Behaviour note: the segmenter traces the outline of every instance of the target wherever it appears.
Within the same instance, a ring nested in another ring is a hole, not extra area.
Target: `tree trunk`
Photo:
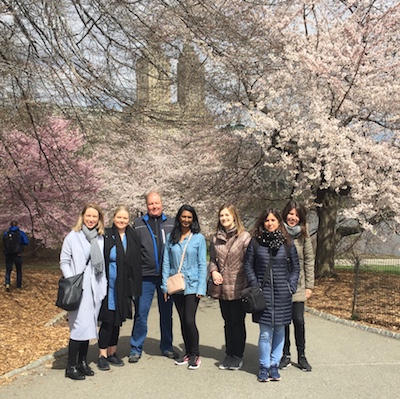
[[[337,215],[340,197],[335,191],[327,189],[329,190],[321,190],[318,194],[321,206],[317,208],[319,220],[317,239],[317,244],[315,265],[316,277],[323,277],[332,276],[334,272],[334,266],[336,242],[336,231]]]

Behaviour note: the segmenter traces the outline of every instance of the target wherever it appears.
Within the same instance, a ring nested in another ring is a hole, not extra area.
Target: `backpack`
[[[3,237],[4,246],[5,254],[8,255],[15,255],[21,253],[20,235],[20,231],[18,230],[16,231],[8,231]]]

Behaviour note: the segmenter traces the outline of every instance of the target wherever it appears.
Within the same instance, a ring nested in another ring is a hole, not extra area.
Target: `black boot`
[[[85,376],[94,376],[95,373],[94,372],[88,365],[85,359],[82,359],[79,363],[77,367],[78,370]]]
[[[65,376],[74,380],[83,380],[85,379],[85,375],[81,373],[81,371],[76,368],[78,367],[74,366],[68,366],[65,372]]]

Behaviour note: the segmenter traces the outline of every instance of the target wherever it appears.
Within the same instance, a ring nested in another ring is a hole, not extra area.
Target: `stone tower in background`
[[[181,53],[178,59],[177,74],[177,91],[178,103],[184,111],[195,112],[200,112],[204,111],[205,105],[205,75],[204,66],[200,61],[199,56],[195,53],[194,48],[190,45],[185,44]]]
[[[205,72],[204,67],[200,61],[199,57],[192,46],[185,44],[177,60],[176,75],[171,70],[171,59],[167,57],[165,51],[159,46],[149,48],[143,51],[143,56],[136,63],[137,92],[136,97],[135,108],[145,113],[150,113],[155,117],[164,117],[168,119],[174,119],[183,117],[196,118],[205,114]],[[176,93],[176,101],[173,102],[172,92]]]
[[[164,109],[171,104],[171,71],[169,59],[166,56],[164,51],[158,46],[153,47],[145,50],[143,56],[136,62],[137,88],[137,92],[136,99],[137,105],[151,109]]]

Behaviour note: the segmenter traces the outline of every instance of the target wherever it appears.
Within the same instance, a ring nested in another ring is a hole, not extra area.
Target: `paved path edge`
[[[381,335],[383,336],[400,340],[400,333],[397,333],[382,329],[358,323],[354,321],[340,318],[336,316],[311,308],[305,306],[305,311],[313,315],[333,322],[342,324],[362,330]],[[7,379],[42,365],[46,362],[59,358],[66,354],[68,348],[62,348],[53,354],[46,355],[35,361],[30,363],[27,365],[9,372],[1,376],[0,379]],[[50,326],[55,324],[65,316],[67,312],[62,312],[53,319],[48,322],[45,326]]]

